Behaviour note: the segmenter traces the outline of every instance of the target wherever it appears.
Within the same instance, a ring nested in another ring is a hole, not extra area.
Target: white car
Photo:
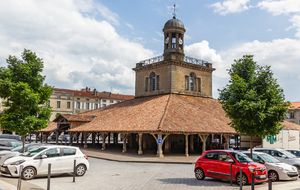
[[[74,160],[76,160],[76,176],[83,176],[89,168],[89,164],[87,156],[82,153],[78,147],[53,145],[54,146],[42,146],[36,149],[31,150],[20,155],[16,157],[10,158],[5,161],[0,170],[2,175],[12,177],[18,177],[20,174],[20,167],[22,164],[23,168],[21,172],[22,178],[25,180],[29,180],[34,178],[35,176],[48,174],[48,164],[51,163],[51,174],[62,173],[72,173],[74,170]]]
[[[258,162],[265,165],[268,171],[268,175],[269,177],[272,181],[283,180],[297,180],[298,178],[298,170],[296,167],[289,164],[283,163],[274,157],[266,153],[260,152],[253,152],[253,153],[252,157],[253,161]],[[245,154],[249,157],[250,157],[250,152],[248,151],[246,152],[242,152]]]

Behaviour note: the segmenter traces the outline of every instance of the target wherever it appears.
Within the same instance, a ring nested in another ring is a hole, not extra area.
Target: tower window
[[[189,89],[190,91],[194,91],[194,84],[195,80],[194,82],[194,77],[192,73],[191,72],[189,79]]]
[[[172,33],[172,49],[176,49],[176,33]]]
[[[151,91],[157,90],[156,89],[156,75],[153,71],[153,74],[152,72],[150,76],[151,84]]]

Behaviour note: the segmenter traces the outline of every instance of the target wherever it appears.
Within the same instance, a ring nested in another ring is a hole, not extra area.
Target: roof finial
[[[174,8],[174,13],[172,13],[173,15],[173,19],[176,19],[176,15],[177,15],[175,11],[179,11],[175,8],[176,6],[175,2],[173,8],[174,6],[173,10]]]

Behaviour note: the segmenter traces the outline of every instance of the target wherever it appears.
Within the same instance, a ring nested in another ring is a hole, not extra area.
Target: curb
[[[149,163],[164,164],[193,164],[195,163],[187,162],[164,162],[160,161],[162,162],[150,161],[142,161],[126,160],[121,160],[106,158],[94,156],[90,156],[87,154],[86,154],[87,156],[92,158],[101,159],[109,161],[124,162],[139,163]]]

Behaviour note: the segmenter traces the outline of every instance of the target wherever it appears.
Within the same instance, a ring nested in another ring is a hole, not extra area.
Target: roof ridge
[[[163,122],[165,118],[169,104],[171,97],[172,93],[170,93],[167,103],[165,107],[165,109],[162,117],[158,126],[158,129],[160,129]]]

